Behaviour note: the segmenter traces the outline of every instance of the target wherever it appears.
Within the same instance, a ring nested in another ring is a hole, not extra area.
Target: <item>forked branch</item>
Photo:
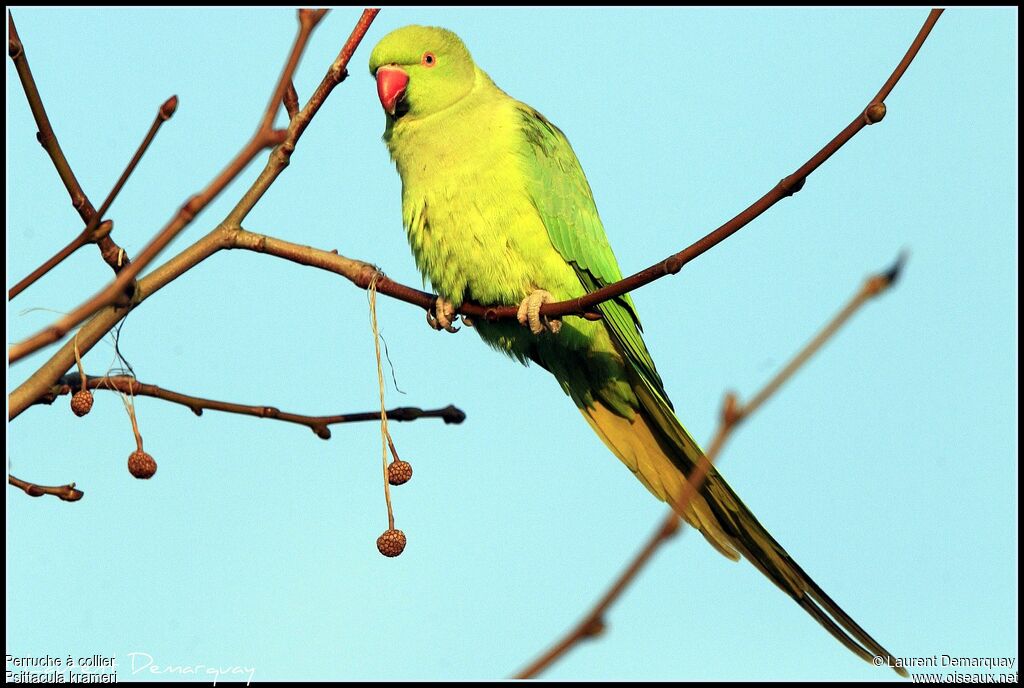
[[[292,118],[283,140],[274,150],[263,171],[222,223],[210,233],[137,282],[131,303],[121,304],[114,302],[98,309],[95,316],[76,333],[75,346],[68,342],[16,389],[9,396],[8,417],[11,421],[42,395],[73,365],[75,347],[82,356],[88,351],[136,305],[217,251],[227,247],[224,243],[229,231],[236,228],[286,166],[300,136],[328,96],[347,74],[346,67],[379,10],[367,8],[362,14],[351,34],[305,107]],[[23,356],[62,336],[59,328],[45,331],[9,349],[10,361],[16,360],[15,355]],[[219,192],[227,182],[219,178],[183,208],[189,218],[189,208],[209,202],[213,191]],[[299,10],[301,28],[296,48],[305,43],[302,37],[323,14],[319,11]],[[269,107],[279,108],[290,77],[290,69],[286,67]],[[257,152],[249,149],[255,144],[251,141],[225,172],[236,173],[237,162],[247,160]],[[135,262],[142,262],[154,246],[163,240],[157,237]],[[166,231],[177,228],[176,219],[160,234],[169,241]],[[279,132],[274,130],[267,135],[278,141]],[[296,60],[294,48],[289,65]]]
[[[29,65],[26,54],[11,12],[9,10],[9,55],[16,68],[37,127],[37,139],[49,156],[71,199],[73,206],[87,226],[96,218],[96,212],[78,181],[65,156],[51,125]],[[114,259],[120,257],[125,265],[129,262],[123,251],[108,233],[95,239],[102,257],[116,273],[118,267]]]
[[[9,290],[8,297],[10,301],[81,247],[89,243],[98,243],[109,235],[114,223],[108,220],[100,223],[100,219],[104,216],[149,147],[163,123],[171,118],[176,110],[178,102],[177,96],[173,96],[162,104],[148,132],[122,174],[109,193],[100,209],[94,213],[80,234],[65,247]],[[113,253],[105,252],[101,246],[101,254],[117,273],[131,262],[120,247],[113,246],[108,249]]]
[[[283,144],[288,137],[286,132],[273,129],[273,117],[281,106],[282,99],[312,31],[325,13],[319,10],[299,10],[299,31],[286,64],[280,76],[255,134],[226,168],[201,191],[186,201],[171,220],[147,245],[132,264],[120,271],[114,281],[54,324],[9,349],[9,362],[13,363],[44,346],[58,340],[98,310],[117,301],[131,281],[215,198],[263,149]]]

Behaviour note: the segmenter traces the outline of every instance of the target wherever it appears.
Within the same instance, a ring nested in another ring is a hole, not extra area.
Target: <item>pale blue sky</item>
[[[415,465],[415,478],[394,492],[397,523],[410,537],[405,555],[384,560],[373,544],[385,525],[377,425],[341,426],[326,443],[302,427],[181,408],[150,399],[137,401],[140,430],[161,468],[151,482],[134,481],[124,466],[134,444],[126,414],[115,396],[100,394],[91,415],[77,420],[65,404],[30,409],[9,428],[8,460],[15,475],[45,484],[77,480],[86,497],[75,505],[7,490],[7,653],[22,655],[147,652],[161,665],[251,665],[257,679],[488,679],[509,676],[577,620],[662,517],[663,509],[601,444],[550,378],[492,353],[472,331],[434,333],[418,308],[381,298],[378,314],[403,395],[389,388],[388,405],[461,406],[469,416],[461,427],[430,421],[392,425],[399,451]],[[885,122],[866,130],[809,179],[805,189],[675,276],[636,292],[647,341],[682,418],[698,439],[710,437],[724,390],[749,396],[876,270],[907,248],[911,259],[899,287],[870,306],[736,436],[721,458],[721,471],[776,538],[850,615],[898,656],[1016,656],[1018,636],[1017,249],[1017,10],[949,10],[890,99]],[[290,166],[248,219],[246,228],[378,263],[399,282],[420,284],[400,223],[400,184],[380,137],[385,122],[365,65],[372,45],[389,30],[412,22],[455,30],[501,88],[539,109],[567,133],[589,177],[608,235],[626,273],[648,266],[726,220],[796,167],[851,120],[886,79],[928,14],[926,9],[764,10],[520,10],[384,9],[352,63],[350,79],[337,89],[303,137]],[[116,238],[133,256],[188,196],[207,183],[251,135],[294,35],[291,10],[84,10],[14,9],[18,28],[56,132],[86,192],[98,206],[166,97],[177,93],[182,103],[112,209]],[[121,349],[142,380],[178,391],[314,414],[374,409],[378,393],[365,294],[339,278],[253,253],[218,255],[143,304],[121,330]],[[730,563],[690,531],[663,550],[609,616],[606,636],[576,650],[544,676],[583,679],[889,679],[844,649],[748,563]],[[13,67],[7,62],[7,284],[13,284],[79,230],[80,222],[41,147]],[[46,309],[67,310],[110,277],[91,248],[72,258],[7,308],[8,341],[18,341],[54,318]],[[319,26],[296,77],[300,97],[308,96],[352,28],[359,10],[339,8]],[[263,165],[253,166],[170,247],[176,252],[217,224]],[[106,371],[113,351],[104,343],[85,357],[88,371]],[[44,360],[45,352],[9,370],[9,390]]]

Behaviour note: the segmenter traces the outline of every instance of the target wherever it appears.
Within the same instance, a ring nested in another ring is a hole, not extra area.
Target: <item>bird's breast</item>
[[[489,126],[474,128],[451,127],[438,136],[415,135],[395,143],[391,148],[403,182],[403,219],[417,266],[441,295],[456,303],[469,299],[488,304],[516,304],[540,285],[544,256],[557,257],[529,195],[517,153],[501,143],[507,136],[493,120]]]

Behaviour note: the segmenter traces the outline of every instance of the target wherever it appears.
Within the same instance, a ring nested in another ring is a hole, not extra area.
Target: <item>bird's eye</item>
[[[436,65],[437,59],[434,53],[428,51],[424,53],[421,61],[424,66],[428,67],[432,67]]]

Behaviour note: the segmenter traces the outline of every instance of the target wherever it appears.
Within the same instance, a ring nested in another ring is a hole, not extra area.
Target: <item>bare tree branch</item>
[[[48,494],[59,498],[64,501],[72,502],[80,500],[84,494],[82,491],[75,488],[75,483],[59,486],[45,486],[39,485],[22,480],[9,473],[8,478],[9,484],[22,490],[29,496],[36,497]]]
[[[70,196],[73,206],[87,226],[94,218],[96,212],[73,172],[60,146],[46,113],[11,12],[9,10],[9,55],[16,68],[37,127],[37,139],[49,155]],[[123,264],[130,262],[121,249],[108,234],[97,237],[96,241],[102,257],[115,272],[119,269],[114,259],[121,255]]]
[[[162,124],[171,118],[176,110],[178,102],[177,96],[173,96],[162,104],[152,125],[124,171],[109,193],[100,209],[94,213],[78,237],[9,290],[8,298],[11,300],[82,246],[88,243],[96,242],[103,237],[108,236],[113,226],[112,222],[108,220],[101,224],[100,219],[104,216],[148,148]],[[113,263],[115,272],[118,272],[129,263],[123,251],[118,247],[112,247],[114,255],[102,254],[107,263]]]
[[[332,272],[344,277],[360,288],[367,290],[374,276],[378,275],[375,286],[378,292],[399,300],[428,309],[433,308],[437,295],[407,286],[389,279],[373,264],[341,255],[335,250],[329,251],[299,244],[237,228],[225,237],[227,245],[221,248],[241,249],[270,255],[304,265]],[[470,316],[485,317],[496,310],[472,303],[465,303],[459,312]],[[600,314],[593,314],[592,319],[600,319]]]
[[[380,9],[365,9],[352,32],[336,58],[304,107],[291,117],[286,137],[282,144],[274,149],[263,171],[228,216],[223,223],[233,228],[239,227],[259,200],[289,164],[291,155],[298,141],[311,121],[333,90],[348,76],[347,67],[354,53]],[[278,102],[282,101],[283,96],[287,91],[287,83],[278,95]]]
[[[888,270],[868,278],[847,304],[746,404],[740,404],[731,392],[726,395],[721,409],[719,425],[707,451],[705,460],[698,465],[685,483],[686,488],[678,500],[679,510],[683,510],[697,492],[725,443],[735,429],[755,412],[819,350],[864,304],[885,291],[896,282],[906,258],[902,254]],[[577,625],[513,678],[520,679],[534,678],[582,641],[596,636],[605,630],[605,614],[643,569],[658,549],[677,533],[680,521],[675,511],[670,510],[662,522],[605,593]]]
[[[263,172],[253,183],[240,204],[231,212],[225,220],[202,239],[139,280],[136,284],[131,306],[116,303],[103,307],[77,333],[75,343],[67,342],[21,385],[8,395],[7,418],[12,421],[72,367],[75,361],[75,345],[81,354],[88,351],[126,315],[130,309],[161,289],[180,275],[229,245],[230,233],[238,219],[245,216],[273,180],[287,165],[296,141],[331,91],[343,80],[348,62],[380,9],[366,9],[362,14],[324,79],[310,98],[303,110],[293,118],[288,130],[286,141],[275,149]],[[302,10],[299,17],[307,16],[307,10]]]
[[[66,342],[51,358],[9,394],[8,419],[13,420],[51,388],[76,363],[75,348],[83,355],[98,343],[130,310],[124,306],[112,305],[104,308],[77,331],[75,337]],[[199,263],[223,248],[225,233],[215,230],[137,282],[134,300],[136,306]]]
[[[37,281],[84,245],[97,242],[103,237],[109,235],[113,227],[113,222],[108,220],[101,223],[92,234],[84,230],[64,247],[11,288],[8,293],[8,300],[12,300],[25,289]]]
[[[130,265],[120,272],[110,284],[50,327],[9,348],[9,362],[13,363],[44,346],[58,340],[102,307],[115,303],[135,276],[159,254],[167,244],[192,222],[196,215],[218,196],[221,191],[265,148],[277,146],[276,152],[288,147],[279,145],[286,142],[293,147],[296,137],[272,128],[273,119],[312,31],[324,15],[323,11],[299,10],[299,30],[287,62],[278,80],[259,127],[251,139],[227,167],[200,192],[189,199],[166,226],[157,234]],[[363,33],[370,23],[366,22]]]
[[[331,91],[343,80],[348,63],[379,10],[367,8],[362,14],[350,36],[308,103],[291,121],[284,142],[272,153],[265,169],[221,225],[137,282],[131,305],[113,303],[104,307],[77,332],[74,344],[82,355],[89,350],[135,306],[185,272],[229,244],[230,234],[285,167],[298,138]],[[9,395],[8,414],[9,420],[15,418],[71,368],[75,360],[73,342],[67,342],[41,367]],[[305,16],[308,11],[300,11],[300,19]]]
[[[141,382],[133,377],[124,375],[97,377],[87,375],[86,389],[108,390],[136,396],[146,396],[160,399],[187,407],[199,417],[205,409],[300,424],[310,428],[320,439],[330,439],[331,433],[328,426],[337,424],[380,420],[382,414],[378,411],[324,416],[312,416],[288,413],[271,406],[241,404],[215,400],[184,394]],[[398,407],[387,412],[388,419],[398,421],[412,421],[422,418],[440,418],[447,424],[458,424],[464,421],[466,414],[455,406],[450,405],[440,409],[425,410],[414,407]],[[76,372],[65,376],[45,395],[35,402],[50,404],[61,396],[71,394],[81,389],[81,378]]]

